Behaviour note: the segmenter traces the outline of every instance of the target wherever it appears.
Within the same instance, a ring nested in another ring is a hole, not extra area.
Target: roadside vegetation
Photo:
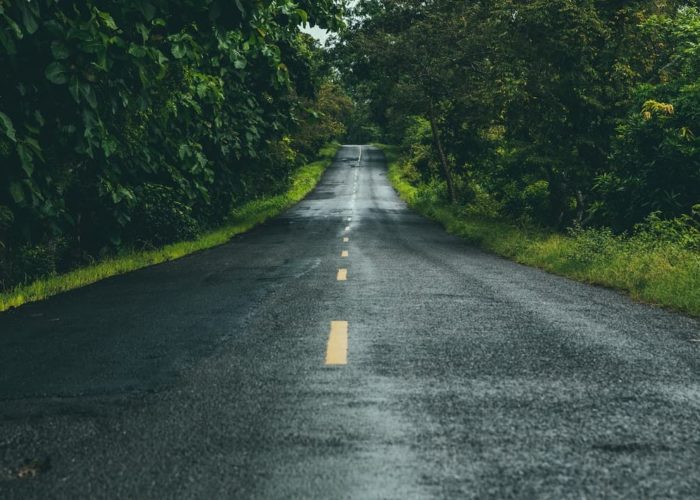
[[[455,205],[444,199],[445,185],[411,183],[412,168],[396,147],[381,145],[389,162],[389,179],[402,199],[418,212],[441,223],[450,233],[457,235],[485,249],[523,264],[533,266],[577,280],[627,291],[634,299],[669,307],[691,314],[700,316],[700,224],[689,230],[686,220],[670,221],[652,216],[631,233],[615,234],[608,228],[576,227],[562,233],[525,223],[516,223],[474,205]]]
[[[0,158],[0,310],[138,267],[170,259],[217,244],[299,200],[313,186],[332,151],[326,147],[322,163],[311,164],[321,147],[343,135],[353,105],[326,63],[324,52],[315,40],[299,30],[305,22],[332,29],[342,26],[342,4],[331,0],[255,2],[86,1],[20,0],[0,3]]]
[[[198,251],[225,244],[234,236],[243,233],[288,209],[300,201],[313,190],[326,169],[331,164],[340,145],[334,142],[321,149],[319,160],[299,168],[293,173],[289,189],[285,192],[250,201],[232,211],[226,222],[217,229],[208,231],[194,239],[170,244],[151,250],[137,250],[123,251],[116,255],[108,257],[99,262],[62,274],[53,274],[16,287],[0,293],[0,312],[26,303],[44,299],[57,294],[88,285],[103,279],[153,265],[180,258]]]
[[[643,0],[632,2],[549,0],[494,0],[486,2],[363,0],[357,2],[349,29],[340,36],[333,52],[347,89],[362,108],[374,141],[399,145],[392,166],[392,180],[403,197],[416,209],[442,222],[451,231],[507,257],[577,279],[630,291],[634,297],[700,315],[700,136],[700,12],[696,2]]]
[[[403,196],[418,210],[442,221],[449,229],[501,254],[575,278],[628,290],[636,297],[698,314],[700,231],[700,13],[697,1],[501,0],[470,2],[451,0],[358,0],[344,18],[344,1],[281,0],[254,2],[134,0],[106,1],[0,0],[0,66],[5,70],[0,89],[0,309],[217,244],[288,206],[316,179],[322,164],[308,166],[322,146],[338,139],[354,143],[381,142],[398,145],[400,158],[392,163],[392,179]],[[299,29],[305,22],[336,32],[328,51]]]

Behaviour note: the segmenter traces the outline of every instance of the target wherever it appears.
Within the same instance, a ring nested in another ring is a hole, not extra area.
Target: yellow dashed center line
[[[342,250],[341,257],[344,258],[348,258],[349,256],[349,251],[345,250],[343,252]]]
[[[327,347],[325,362],[326,365],[347,365],[348,340],[348,321],[332,321]]]
[[[342,268],[338,270],[337,277],[337,281],[347,281],[347,269]]]

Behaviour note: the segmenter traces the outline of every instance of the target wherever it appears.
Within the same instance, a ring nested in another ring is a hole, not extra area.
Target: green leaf
[[[181,59],[185,57],[187,53],[187,49],[182,45],[178,44],[174,44],[171,49],[172,55],[177,59]]]
[[[53,55],[56,60],[63,60],[67,59],[70,55],[70,51],[64,43],[60,41],[53,41],[51,44],[51,50]]]
[[[146,48],[142,46],[138,45],[131,45],[131,46],[128,51],[129,54],[132,55],[137,58],[142,58],[146,56],[147,52]]]
[[[300,18],[302,23],[304,24],[308,23],[308,15],[306,11],[302,9],[298,9],[297,8],[296,13]]]
[[[15,203],[20,204],[24,203],[25,197],[24,190],[20,182],[11,182],[9,186],[9,190],[12,197]]]
[[[0,126],[4,133],[6,137],[8,137],[11,141],[16,142],[16,135],[14,127],[12,122],[10,118],[4,113],[0,112]]]
[[[34,166],[30,151],[25,145],[21,143],[17,145],[17,153],[20,159],[21,166],[27,176],[27,177],[31,177],[34,170]]]
[[[85,83],[80,83],[80,94],[84,97],[86,101],[93,109],[97,109],[97,99],[92,85]]]
[[[165,65],[169,60],[161,51],[156,49],[156,51],[158,62],[161,65]]]
[[[102,141],[102,148],[104,155],[108,158],[118,149],[118,143],[113,137],[109,136]]]
[[[104,25],[113,30],[117,30],[118,28],[114,20],[110,14],[106,12],[100,11],[98,11],[98,15],[102,20]]]
[[[17,23],[15,21],[5,14],[1,14],[3,18],[7,24],[12,30],[14,34],[17,39],[22,39],[24,35],[21,29]]]
[[[33,152],[39,156],[41,156],[41,147],[36,139],[31,137],[27,137],[24,141],[27,146],[33,150]]]
[[[0,44],[7,54],[12,55],[16,55],[16,46],[10,34],[3,30],[0,30]]]
[[[35,110],[34,113],[34,117],[36,120],[39,126],[39,127],[43,127],[45,124],[45,120],[43,116],[39,110]]]
[[[32,6],[28,5],[28,3],[20,2],[19,1],[18,6],[20,10],[22,15],[22,21],[26,31],[30,34],[32,34],[36,32],[38,28],[38,24],[37,20],[35,16],[31,11]]]
[[[143,43],[144,43],[149,39],[150,33],[148,29],[141,23],[137,23],[136,26],[136,30],[141,36]]]
[[[156,9],[152,3],[148,2],[138,2],[139,8],[141,12],[147,21],[152,20],[155,14]]]
[[[48,80],[55,84],[64,84],[68,82],[68,78],[65,67],[61,63],[57,62],[53,62],[48,65],[45,71],[45,75]]]
[[[70,93],[77,105],[80,103],[80,84],[77,78],[73,77],[70,82],[68,86],[69,93]]]

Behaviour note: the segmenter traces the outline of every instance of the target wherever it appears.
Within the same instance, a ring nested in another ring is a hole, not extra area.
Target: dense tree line
[[[314,154],[319,145],[343,132],[342,117],[351,104],[323,66],[316,42],[299,31],[303,22],[334,29],[342,23],[341,3],[330,0],[272,0],[256,1],[222,0],[0,0],[0,217],[0,288],[41,274],[70,267],[128,246],[149,246],[192,237],[202,230],[221,223],[235,206],[250,199],[284,189],[293,168]]]
[[[700,12],[694,2],[651,0],[619,1],[585,0],[493,0],[471,1],[435,0],[361,0],[356,7],[348,30],[339,39],[334,53],[346,83],[369,117],[384,131],[384,140],[404,144],[411,152],[406,167],[420,183],[433,183],[442,196],[456,202],[480,204],[484,211],[559,228],[575,225],[608,225],[619,231],[628,230],[649,217],[685,218],[690,224],[700,202],[700,123]]]

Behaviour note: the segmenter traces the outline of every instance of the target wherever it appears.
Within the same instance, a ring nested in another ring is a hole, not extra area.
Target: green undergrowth
[[[553,273],[584,282],[626,291],[636,300],[668,307],[700,317],[700,252],[688,248],[681,243],[657,238],[653,233],[641,231],[632,235],[616,235],[606,229],[577,229],[566,234],[556,233],[539,228],[516,225],[512,222],[472,215],[463,207],[442,203],[421,194],[421,187],[410,183],[403,174],[398,148],[380,145],[385,152],[389,165],[389,179],[403,200],[417,212],[441,223],[448,232],[459,236],[487,250],[523,264],[537,267]]]
[[[0,293],[0,312],[27,303],[45,299],[51,296],[88,285],[107,278],[157,264],[177,259],[195,252],[224,244],[234,236],[243,233],[277,215],[299,202],[314,189],[326,169],[331,163],[340,145],[334,142],[326,146],[321,150],[317,161],[301,167],[294,173],[289,190],[282,194],[251,201],[240,207],[233,212],[228,223],[193,240],[174,243],[155,250],[139,251],[130,251],[85,267],[80,268],[64,274],[56,275],[19,286],[5,293]]]

